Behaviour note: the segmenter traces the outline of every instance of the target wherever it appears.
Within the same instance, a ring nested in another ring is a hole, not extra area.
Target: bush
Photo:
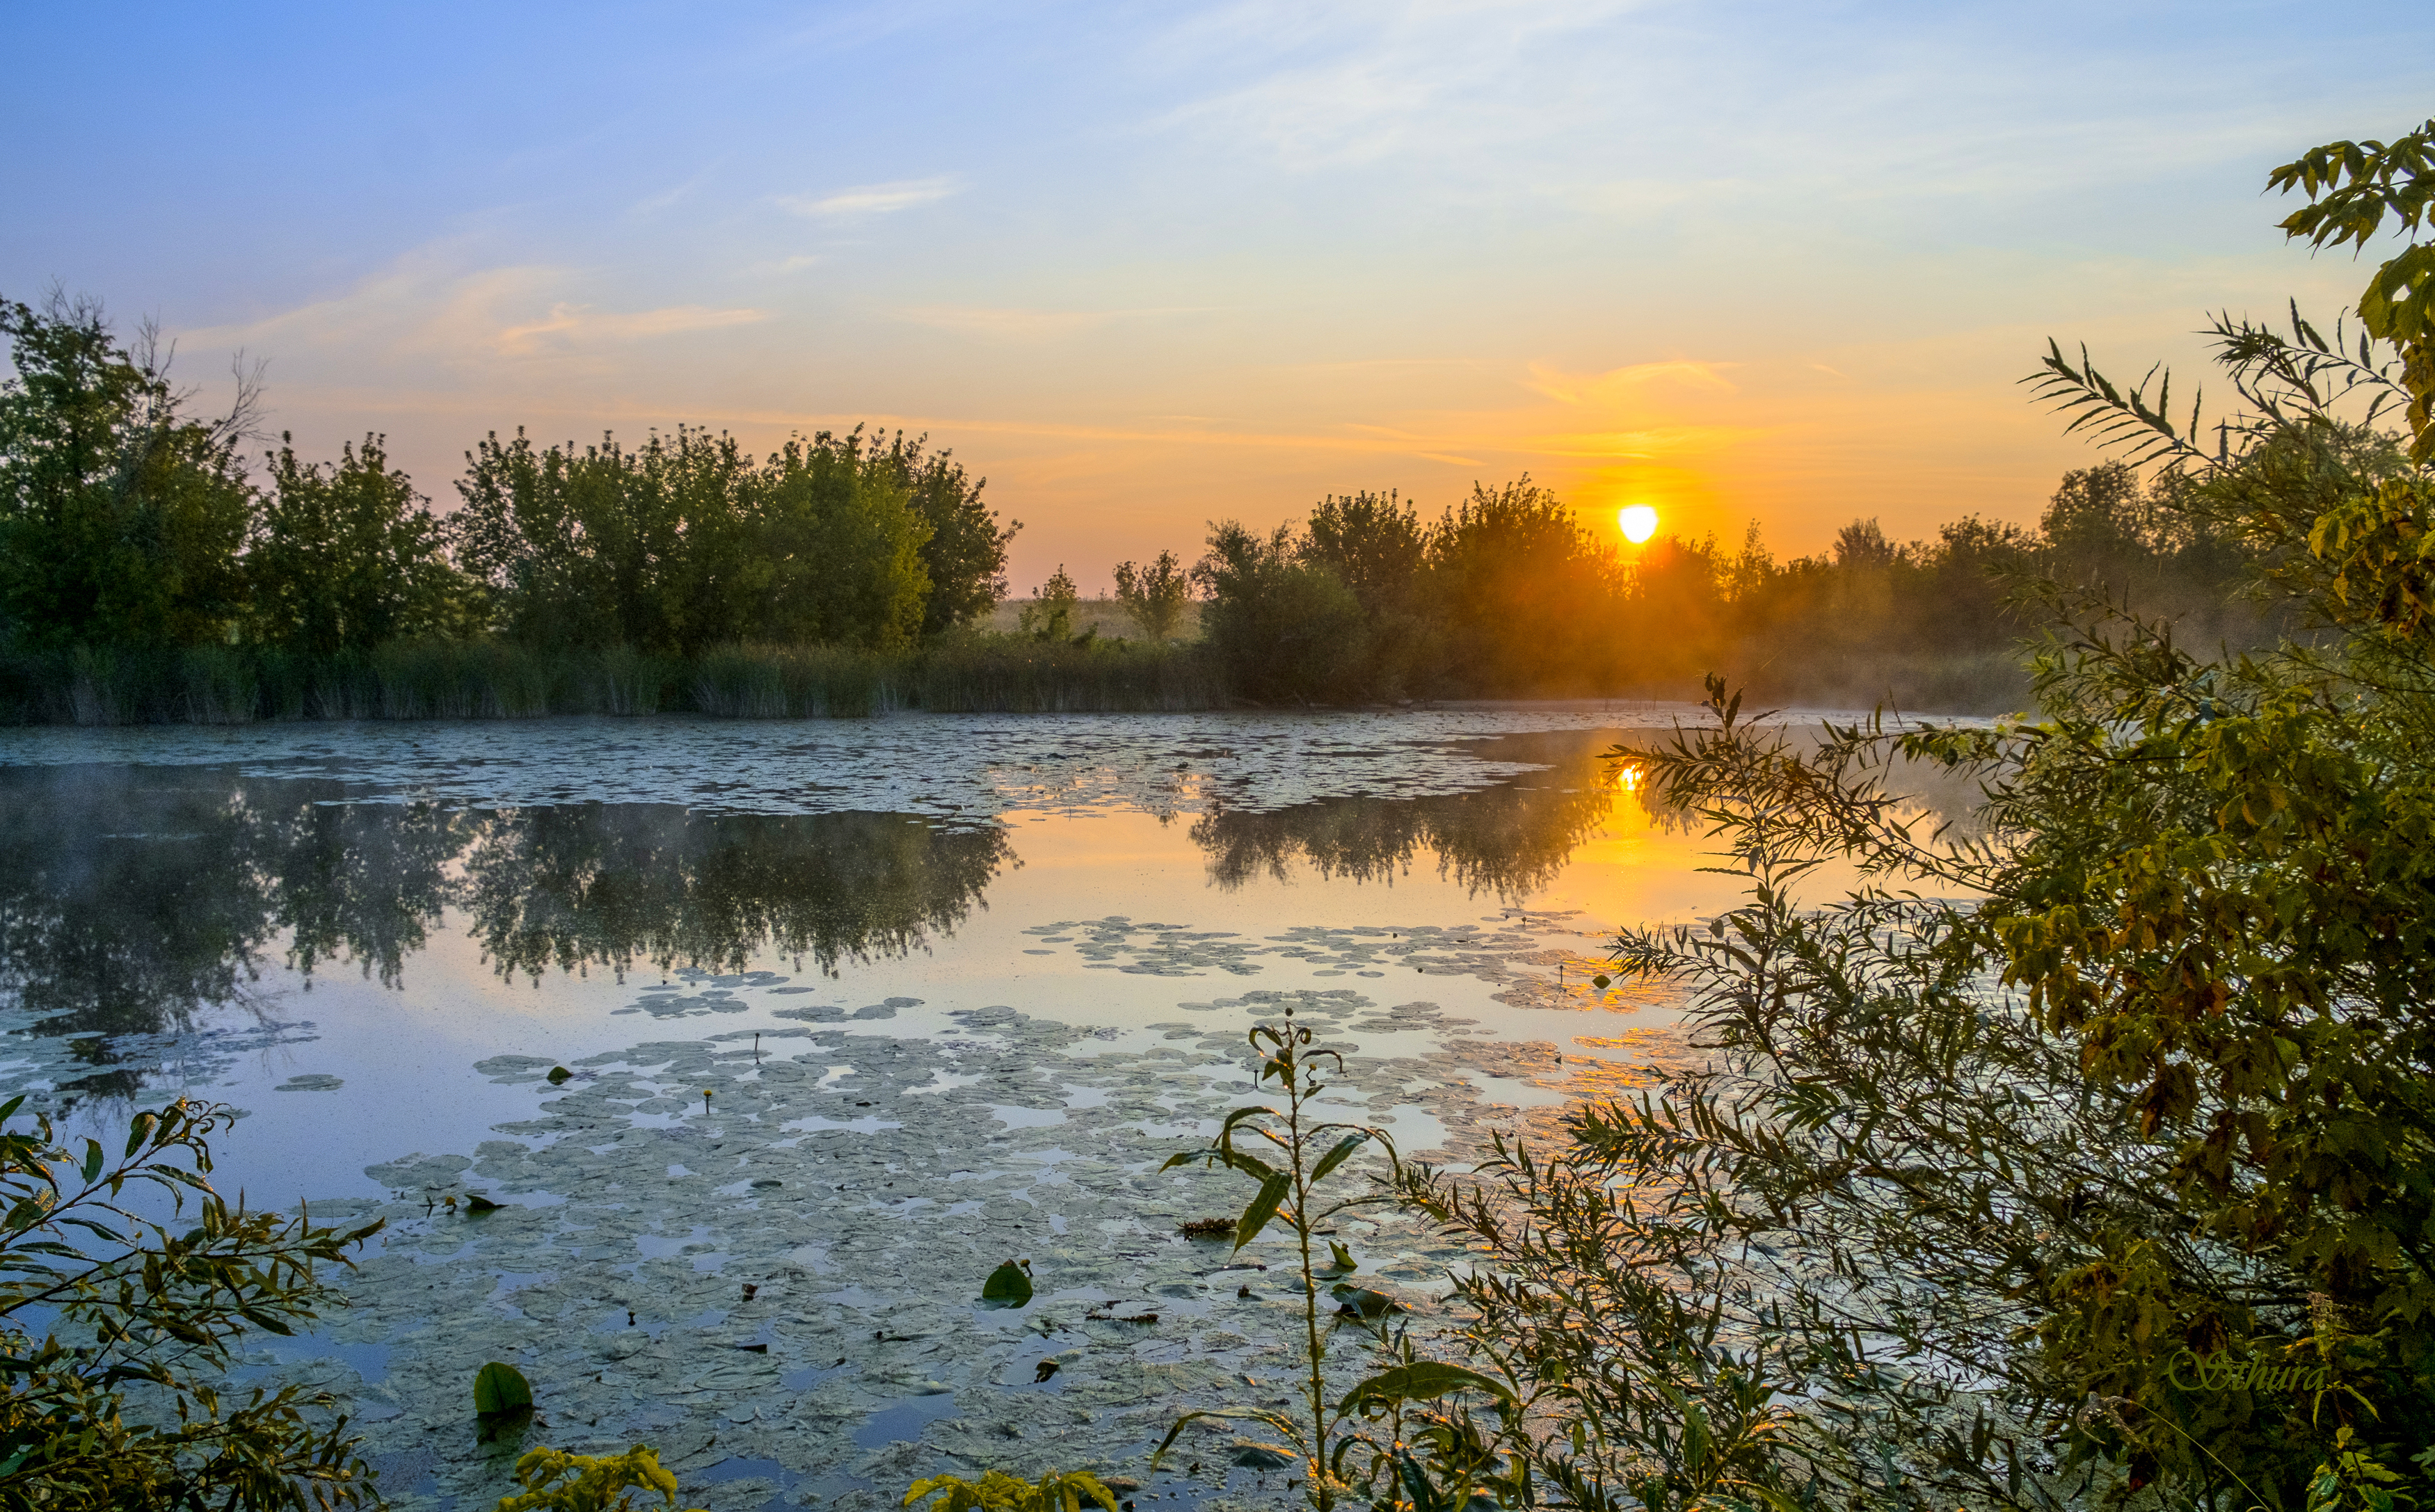
[[[380,1230],[379,1222],[347,1232],[228,1207],[209,1187],[209,1139],[233,1110],[178,1101],[157,1113],[137,1113],[117,1160],[90,1139],[79,1153],[59,1141],[47,1116],[37,1116],[30,1131],[0,1134],[0,1505],[77,1511],[136,1508],[322,1508],[377,1502],[370,1473],[330,1396],[293,1385],[227,1400],[221,1394],[235,1343],[252,1330],[285,1335],[337,1297],[317,1277],[318,1264],[351,1264],[344,1253]],[[121,1204],[128,1188],[161,1192],[179,1215],[194,1202],[197,1225],[182,1234]],[[24,1110],[23,1095],[0,1107],[0,1129]]]

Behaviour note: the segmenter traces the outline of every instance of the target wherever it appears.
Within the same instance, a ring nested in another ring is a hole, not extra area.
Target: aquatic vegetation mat
[[[354,1305],[321,1337],[285,1346],[257,1362],[336,1381],[352,1397],[402,1505],[488,1504],[531,1441],[591,1454],[648,1441],[703,1506],[889,1505],[918,1474],[1089,1468],[1150,1483],[1140,1463],[1178,1407],[1253,1399],[1285,1371],[1296,1299],[1275,1234],[1244,1247],[1186,1227],[1229,1206],[1221,1174],[1158,1168],[1252,1090],[1246,1027],[1286,1007],[1354,1054],[1341,1105],[1369,1121],[1399,1109],[1459,1150],[1516,1121],[1469,1079],[1479,1069],[1559,1083],[1553,1046],[1439,1040],[1462,1027],[1430,1002],[1386,1003],[1349,989],[1268,992],[1194,1005],[1144,1050],[1116,1050],[1113,1035],[990,1008],[953,1014],[956,1032],[933,1039],[892,1039],[880,1024],[908,999],[838,1011],[836,1022],[649,1042],[568,1063],[562,1082],[540,1057],[499,1057],[476,1069],[534,1092],[536,1110],[467,1156],[406,1156],[371,1170],[391,1198],[314,1206],[321,1220],[388,1217],[386,1242],[348,1284]],[[1459,1253],[1391,1214],[1343,1223],[1366,1282],[1425,1314]],[[1157,1486],[1211,1506],[1277,1501],[1282,1480],[1222,1436],[1185,1443]],[[537,1410],[530,1428],[488,1435],[466,1405],[467,1382],[494,1360],[530,1380]],[[1424,1047],[1409,1055],[1360,1055],[1354,1029],[1376,1026]],[[1011,1261],[1029,1288],[1021,1305],[1002,1270]]]

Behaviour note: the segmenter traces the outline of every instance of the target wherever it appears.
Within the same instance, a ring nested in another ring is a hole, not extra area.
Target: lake
[[[1131,1478],[1150,1505],[1269,1505],[1284,1501],[1280,1476],[1224,1433],[1196,1437],[1156,1476],[1141,1459],[1183,1407],[1277,1398],[1295,1303],[1273,1235],[1242,1249],[1183,1238],[1182,1222],[1237,1211],[1250,1191],[1231,1174],[1157,1169],[1252,1093],[1247,1029],[1290,1011],[1349,1057],[1333,1109],[1388,1129],[1405,1155],[1458,1162],[1494,1130],[1545,1129],[1567,1099],[1646,1088],[1685,1055],[1665,990],[1589,980],[1615,925],[1698,919],[1734,901],[1693,833],[1650,816],[1597,753],[1661,731],[1687,708],[1615,705],[1284,715],[941,716],[771,725],[665,719],[0,733],[6,853],[0,1056],[75,1134],[120,1128],[132,1108],[184,1094],[243,1110],[216,1143],[219,1189],[329,1221],[389,1220],[319,1333],[256,1350],[247,1376],[317,1379],[346,1396],[400,1504],[489,1508],[520,1445],[480,1440],[468,1391],[485,1360],[513,1363],[535,1383],[539,1418],[523,1439],[589,1452],[651,1442],[701,1507],[894,1506],[910,1478],[942,1469],[1088,1467]],[[1456,1250],[1384,1213],[1342,1226],[1372,1281],[1407,1299],[1425,1332]],[[1005,1259],[1029,1261],[1038,1296],[1021,1311],[978,1307],[981,1280]]]

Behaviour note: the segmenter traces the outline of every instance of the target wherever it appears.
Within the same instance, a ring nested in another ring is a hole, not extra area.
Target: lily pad
[[[981,1297],[983,1307],[1019,1309],[1027,1305],[1033,1297],[1033,1283],[1027,1270],[1016,1261],[1008,1261],[993,1271],[985,1282]]]
[[[474,1400],[477,1415],[488,1418],[522,1409],[530,1409],[534,1402],[529,1383],[524,1375],[513,1366],[495,1361],[484,1365],[475,1377]]]

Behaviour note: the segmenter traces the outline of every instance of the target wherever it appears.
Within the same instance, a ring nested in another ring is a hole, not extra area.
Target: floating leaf
[[[1340,1242],[1331,1239],[1329,1245],[1331,1255],[1329,1262],[1321,1270],[1321,1274],[1334,1275],[1348,1275],[1358,1269],[1357,1261]]]
[[[573,1078],[574,1074],[561,1065],[553,1067],[546,1074],[546,1080],[553,1086],[561,1086]]]
[[[533,1406],[534,1400],[527,1379],[512,1366],[492,1361],[481,1367],[474,1381],[474,1400],[477,1415],[487,1418]]]
[[[471,1213],[478,1214],[497,1211],[502,1205],[480,1194],[468,1194],[465,1198],[466,1207]]]
[[[1460,1390],[1473,1390],[1512,1400],[1514,1393],[1504,1384],[1470,1369],[1442,1362],[1421,1361],[1389,1369],[1353,1388],[1338,1405],[1338,1412],[1350,1412],[1365,1402],[1393,1402],[1437,1399]]]
[[[1373,1321],[1406,1310],[1394,1298],[1381,1292],[1339,1282],[1329,1293],[1338,1303],[1338,1315]]]
[[[1020,1309],[1032,1299],[1034,1288],[1030,1276],[1024,1267],[1014,1261],[1008,1261],[992,1272],[985,1282],[981,1297],[983,1307]]]

